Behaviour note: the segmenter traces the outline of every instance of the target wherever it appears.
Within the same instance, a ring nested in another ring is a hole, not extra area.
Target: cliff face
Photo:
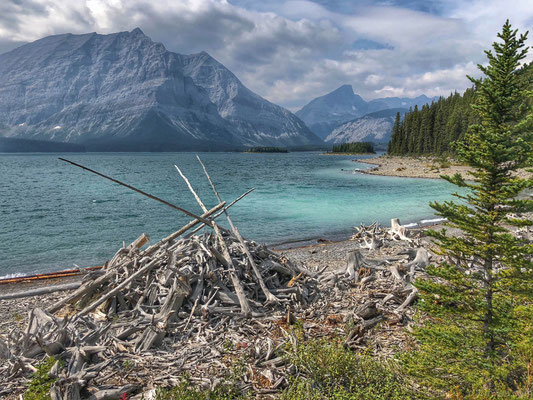
[[[22,139],[73,143],[83,145],[90,150],[148,151],[181,150],[224,150],[253,144],[262,145],[301,145],[321,142],[293,114],[272,104],[245,88],[232,73],[205,53],[193,56],[185,56],[167,51],[163,45],[152,41],[138,29],[131,31],[107,35],[90,34],[80,35],[67,34],[47,37],[0,55],[0,136]],[[235,100],[233,92],[246,94],[242,103]],[[205,62],[186,62],[201,59]],[[246,102],[251,97],[255,102]]]
[[[358,95],[354,93],[351,85],[343,85],[334,91],[314,99],[295,114],[304,121],[311,129],[315,133],[323,139],[336,127],[343,123],[363,115],[367,112],[368,104]]]
[[[371,113],[340,125],[331,132],[325,139],[326,143],[338,144],[343,143],[368,141],[381,144],[385,144],[390,140],[397,111],[402,115],[409,110],[401,108],[394,108]]]
[[[185,75],[191,77],[193,81],[207,92],[211,102],[215,104],[220,115],[230,123],[235,134],[247,145],[252,146],[256,145],[293,146],[323,143],[318,137],[310,131],[303,121],[287,110],[264,99],[244,86],[234,74],[207,53],[202,53],[180,57]]]

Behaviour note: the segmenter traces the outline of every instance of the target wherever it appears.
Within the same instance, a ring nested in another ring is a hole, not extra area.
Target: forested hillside
[[[475,100],[475,90],[471,88],[466,90],[463,95],[456,92],[445,98],[441,97],[430,105],[425,105],[420,109],[416,107],[408,113],[402,122],[398,113],[393,129],[392,137],[388,147],[388,153],[392,155],[408,155],[431,154],[438,155],[454,153],[452,143],[463,138],[469,126],[477,122],[476,115],[471,107]],[[533,90],[533,62],[524,66],[519,72],[523,78],[529,82],[529,87]]]

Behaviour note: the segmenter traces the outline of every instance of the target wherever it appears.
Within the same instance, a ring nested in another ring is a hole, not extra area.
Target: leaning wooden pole
[[[49,307],[47,311],[53,314],[67,304],[75,302],[84,295],[94,290],[104,283],[114,278],[118,271],[124,264],[110,266],[112,267],[103,275],[93,280],[88,281],[75,291],[56,303]],[[177,231],[139,253],[139,259],[150,255],[167,243],[173,240],[200,222],[198,219],[197,219],[190,222]],[[221,203],[202,215],[202,217],[207,218],[225,206],[225,203]]]
[[[77,163],[68,160],[63,158],[58,159],[66,162],[97,175],[102,177],[127,188],[159,202],[166,205],[187,215],[202,222],[207,225],[212,226],[212,221],[197,215],[186,210],[167,201],[143,191],[130,185],[96,171]]]
[[[225,259],[226,263],[230,270],[230,276],[241,307],[241,312],[245,315],[251,315],[251,309],[240,280],[237,275],[235,266],[223,237],[217,225],[213,222],[212,226],[218,239],[223,252],[223,258]],[[198,195],[197,195],[189,181],[176,164],[175,167],[185,182],[189,189],[204,212],[208,211],[207,209]]]
[[[266,297],[267,303],[275,302],[279,303],[279,299],[275,296],[269,291],[251,254],[245,242],[237,228],[234,225],[229,215],[225,208],[223,211],[227,219],[233,233],[240,243],[242,248],[245,253],[263,292]],[[198,155],[195,155],[200,163],[209,182],[219,202],[221,202],[221,198],[216,188],[209,175],[205,166],[202,161]]]
[[[256,189],[252,188],[227,205],[227,206],[224,207],[224,209],[216,213],[212,218],[212,219],[216,219],[235,204]],[[187,238],[193,235],[193,234],[197,232],[205,226],[206,225],[202,223],[202,224],[186,235],[185,234],[185,238]]]

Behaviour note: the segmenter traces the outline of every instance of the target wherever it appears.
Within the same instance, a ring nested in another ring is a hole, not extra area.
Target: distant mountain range
[[[361,139],[370,140],[374,138],[379,142],[389,140],[391,131],[379,133],[382,128],[388,128],[391,115],[399,111],[403,112],[416,105],[421,106],[438,99],[437,97],[432,98],[422,95],[415,98],[404,98],[392,97],[376,99],[367,102],[354,92],[351,85],[344,85],[325,95],[315,98],[294,114],[300,118],[307,124],[312,131],[327,142],[339,143],[352,138],[356,141]],[[384,110],[396,110],[383,114],[378,113]]]
[[[56,148],[75,150],[80,148],[97,151],[167,151],[190,150],[223,150],[254,146],[310,146],[324,143],[301,120],[289,111],[266,100],[246,88],[233,73],[205,52],[191,55],[182,55],[168,51],[162,44],[154,42],[138,28],[132,31],[105,35],[93,33],[81,35],[66,34],[46,37],[0,55],[0,151],[6,148],[10,151],[31,149]]]

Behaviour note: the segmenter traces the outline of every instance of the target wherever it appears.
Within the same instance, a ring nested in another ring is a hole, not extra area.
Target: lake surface
[[[81,267],[100,265],[112,256],[124,240],[128,244],[144,232],[149,234],[152,243],[176,230],[191,219],[178,212],[109,181],[58,160],[62,156],[137,187],[198,214],[203,213],[173,166],[179,165],[209,209],[218,203],[193,153],[75,153],[66,155],[52,154],[0,154],[0,276],[15,274],[53,271],[70,268],[75,264]],[[354,162],[355,156],[322,156],[317,153],[259,154],[229,153],[199,153],[222,197],[228,203],[252,187],[257,189],[230,209],[230,214],[243,235],[254,240],[272,244],[294,239],[349,236],[352,226],[375,221],[388,225],[391,218],[398,217],[405,224],[435,217],[428,203],[432,200],[449,200],[453,187],[445,181],[386,177],[361,174],[354,170],[372,167],[367,164]]]

